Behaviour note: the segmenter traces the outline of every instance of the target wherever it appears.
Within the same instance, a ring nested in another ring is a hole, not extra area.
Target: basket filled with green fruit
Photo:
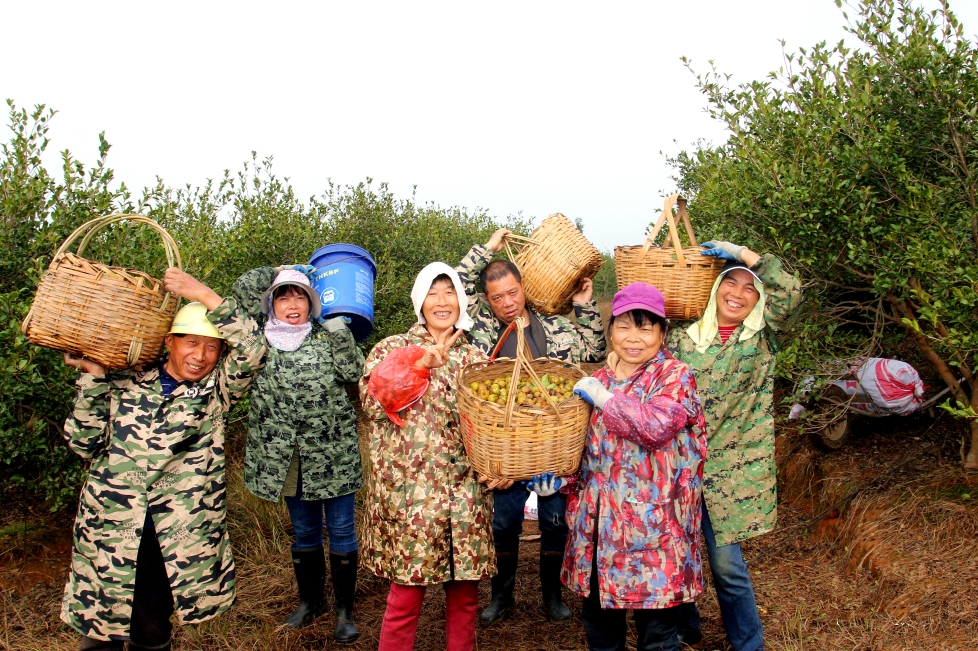
[[[573,393],[573,386],[586,374],[575,364],[555,359],[532,359],[525,341],[522,319],[517,319],[505,333],[489,361],[472,364],[462,371],[458,393],[463,438],[470,461],[478,472],[491,478],[523,480],[548,471],[564,477],[576,473],[581,460],[591,407]],[[496,358],[499,346],[514,329],[518,336],[517,359]]]

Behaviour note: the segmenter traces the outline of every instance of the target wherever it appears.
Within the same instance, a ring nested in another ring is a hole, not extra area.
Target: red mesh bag
[[[424,356],[425,348],[415,345],[393,350],[373,371],[368,382],[368,393],[380,403],[387,413],[390,420],[397,425],[403,427],[404,423],[397,413],[412,404],[425,394],[429,385],[430,371],[416,367],[416,362]]]

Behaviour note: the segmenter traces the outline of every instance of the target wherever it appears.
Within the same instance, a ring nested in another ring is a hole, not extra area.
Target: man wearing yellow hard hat
[[[256,317],[261,313],[258,287],[268,287],[277,272],[274,268],[259,268],[242,276],[225,299],[186,273],[171,267],[164,278],[165,290],[192,302],[179,310],[165,339],[166,352],[157,364],[109,372],[88,360],[66,357],[66,362],[79,369],[77,400],[64,428],[69,447],[92,462],[75,524],[75,540],[71,567],[60,618],[82,634],[81,650],[121,651],[128,641],[128,650],[171,649],[171,615],[175,612],[180,623],[196,623],[215,617],[233,605],[235,592],[235,572],[225,521],[224,435],[226,415],[248,390],[268,351]]]

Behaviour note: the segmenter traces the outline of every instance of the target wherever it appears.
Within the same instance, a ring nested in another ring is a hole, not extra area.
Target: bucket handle
[[[663,245],[663,249],[672,244],[679,263],[683,265],[688,265],[682,249],[675,218],[672,212],[672,207],[678,203],[678,216],[682,221],[692,247],[699,246],[694,234],[686,206],[688,201],[679,195],[675,194],[665,199],[663,209],[641,250],[640,259],[644,259],[648,251],[664,224],[668,224],[669,230]]]

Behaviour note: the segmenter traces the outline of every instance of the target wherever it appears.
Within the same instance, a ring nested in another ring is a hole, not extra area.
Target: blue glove
[[[555,477],[554,473],[544,473],[536,475],[526,483],[526,489],[532,491],[541,497],[546,497],[555,493],[566,483],[564,477]]]
[[[711,240],[702,245],[708,250],[701,251],[701,255],[720,257],[722,259],[743,262],[741,254],[745,247],[723,241]]]
[[[589,404],[599,409],[603,409],[606,403],[613,395],[600,381],[593,377],[587,377],[578,381],[574,387],[574,394],[579,396]]]
[[[297,264],[292,266],[292,269],[300,272],[304,274],[309,277],[311,283],[313,279],[312,277],[316,270],[316,268],[310,265],[303,265]]]

